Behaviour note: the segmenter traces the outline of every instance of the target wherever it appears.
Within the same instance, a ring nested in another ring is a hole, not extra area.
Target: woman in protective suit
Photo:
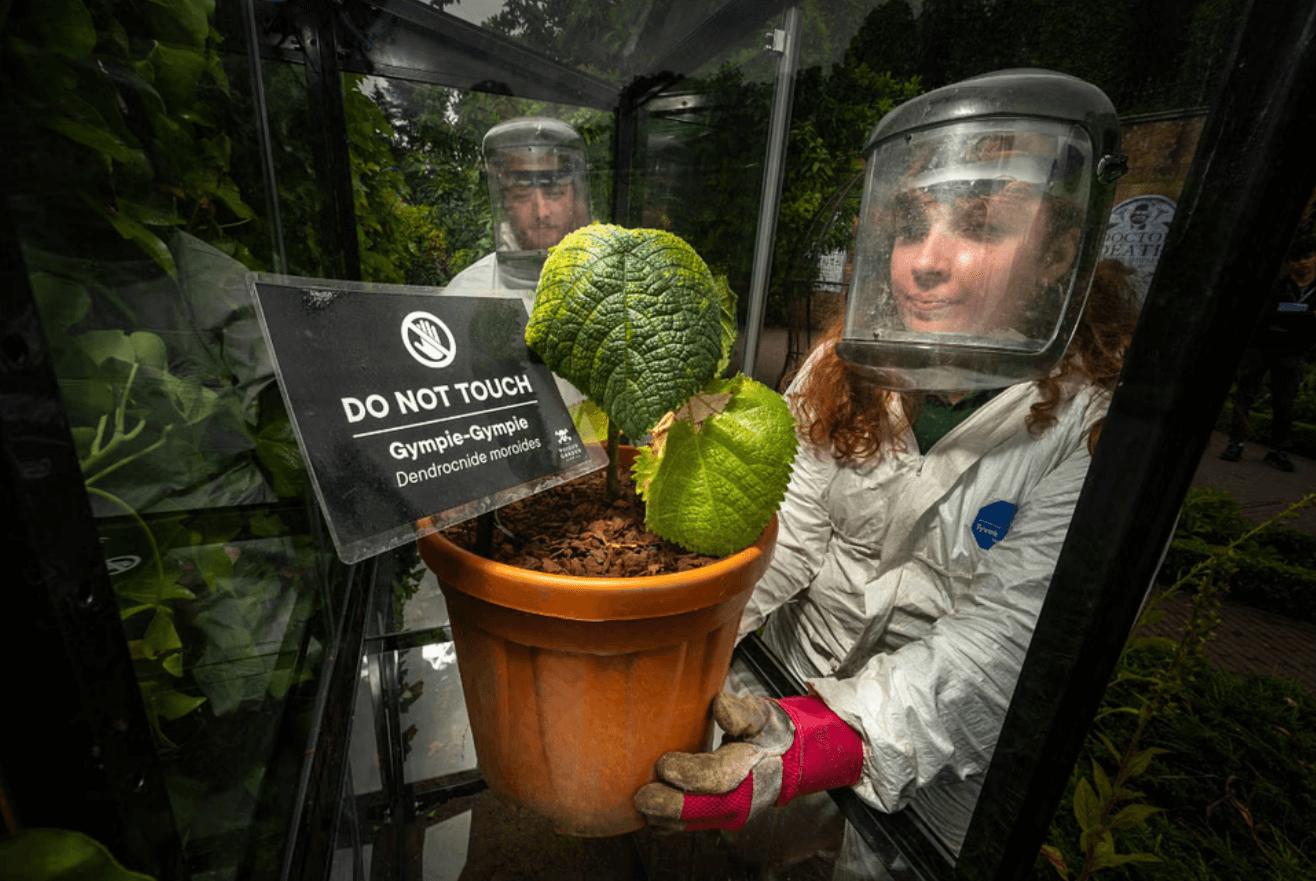
[[[731,740],[709,755],[667,754],[634,802],[652,824],[674,828],[777,829],[787,838],[798,821],[785,819],[788,803],[843,825],[823,790],[845,785],[882,812],[910,808],[950,853],[958,853],[1075,506],[1135,320],[1136,298],[1119,265],[1095,265],[1115,178],[1124,170],[1114,109],[1098,88],[1059,73],[1026,70],[985,75],[926,94],[888,113],[868,139],[867,170],[844,333],[815,349],[788,391],[803,443],[780,515],[779,546],[741,621],[741,635],[760,629],[767,644],[810,687],[808,697],[774,700],[723,693],[714,701],[714,716]],[[885,870],[847,826],[837,876],[885,878]]]

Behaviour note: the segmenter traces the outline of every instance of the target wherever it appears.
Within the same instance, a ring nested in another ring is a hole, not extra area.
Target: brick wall
[[[1118,182],[1113,205],[1134,197],[1150,195],[1160,195],[1178,202],[1206,119],[1204,111],[1171,115],[1165,114],[1121,121],[1122,150],[1129,158],[1129,172]]]

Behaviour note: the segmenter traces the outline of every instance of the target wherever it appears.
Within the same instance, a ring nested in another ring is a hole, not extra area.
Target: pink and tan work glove
[[[783,806],[797,796],[837,787],[852,786],[859,780],[863,758],[862,738],[816,696],[784,698],[778,701],[754,696],[738,697],[722,691],[712,704],[714,718],[728,735],[713,753],[691,754],[671,752],[661,756],[655,767],[659,781],[643,786],[632,799],[636,808],[653,826],[684,831],[711,829],[740,830],[751,817],[770,805]]]

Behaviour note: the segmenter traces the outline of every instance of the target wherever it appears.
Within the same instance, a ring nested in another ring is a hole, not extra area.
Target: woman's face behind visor
[[[903,324],[908,331],[1007,336],[1015,335],[1026,306],[1046,287],[1066,272],[1073,260],[1078,236],[1062,234],[1048,243],[1046,213],[1038,188],[1023,182],[976,181],[943,183],[933,187],[907,191],[894,197],[889,220],[894,236],[890,264],[892,294]]]

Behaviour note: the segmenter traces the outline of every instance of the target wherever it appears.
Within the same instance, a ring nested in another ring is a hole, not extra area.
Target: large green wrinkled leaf
[[[641,450],[634,467],[637,488],[646,503],[646,526],[653,532],[694,552],[721,557],[745,548],[758,538],[784,497],[798,445],[794,418],[781,395],[741,374],[730,380],[714,380],[676,416],[711,398],[718,410],[708,415],[694,413],[694,420],[677,418],[660,442]]]
[[[702,259],[681,238],[660,230],[633,230],[595,223],[569,235],[551,252],[542,272],[526,334],[527,343],[557,373],[598,403],[623,433],[641,438],[667,411],[677,408],[712,378],[723,349],[722,303],[718,288]]]

